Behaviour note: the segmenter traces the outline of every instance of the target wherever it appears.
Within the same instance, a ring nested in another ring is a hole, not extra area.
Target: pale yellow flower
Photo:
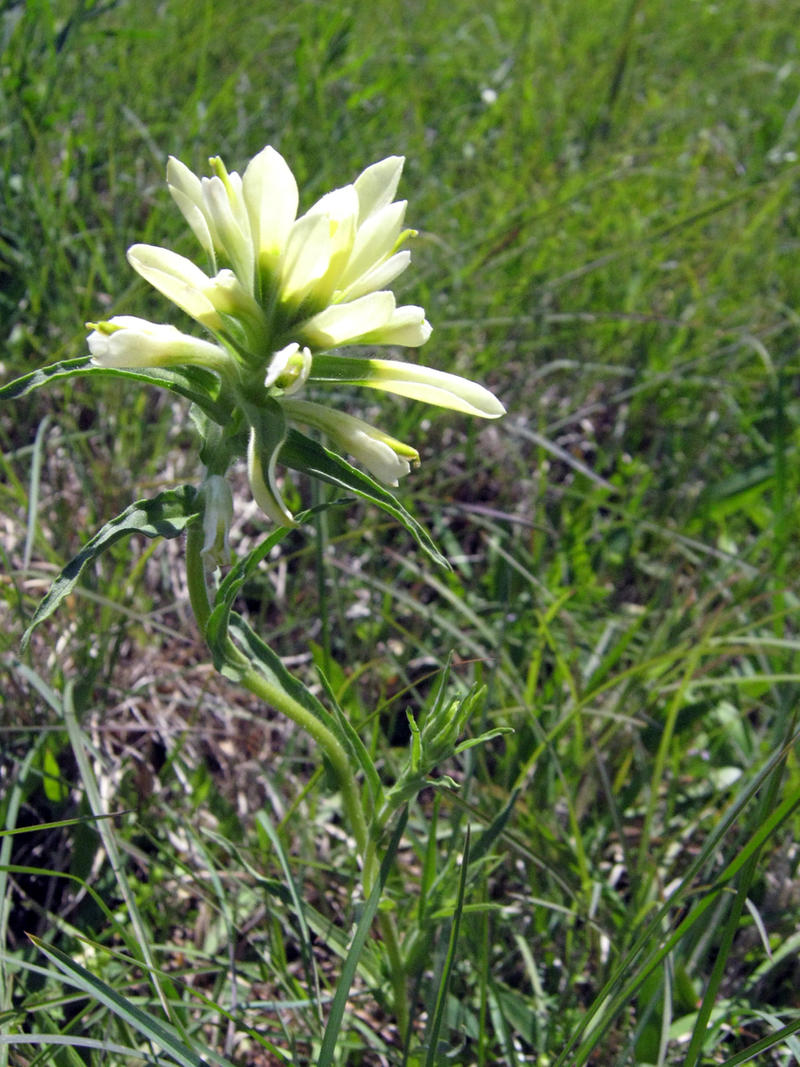
[[[421,306],[398,304],[389,286],[410,263],[410,252],[401,246],[414,231],[404,229],[406,202],[394,200],[405,160],[394,155],[367,168],[350,184],[329,192],[298,217],[299,190],[288,164],[274,148],[267,146],[249,162],[242,177],[216,157],[211,160],[212,176],[200,178],[174,157],[168,160],[167,181],[171,195],[210,261],[210,275],[186,257],[161,247],[136,243],[127,252],[132,267],[149,283],[211,333],[215,342],[190,337],[174,328],[123,315],[93,326],[88,343],[95,363],[110,367],[200,365],[214,370],[222,380],[219,410],[230,412],[231,436],[227,444],[224,415],[216,432],[217,469],[223,469],[240,448],[247,431],[247,465],[252,494],[263,510],[280,525],[294,522],[277,481],[277,463],[293,424],[319,430],[333,447],[348,454],[378,481],[394,486],[419,460],[418,451],[351,415],[298,397],[305,388],[344,383],[364,386],[489,419],[504,414],[503,405],[484,387],[453,374],[398,361],[348,357],[332,351],[351,344],[419,347],[429,339],[432,329]],[[213,475],[205,482],[208,512],[207,553],[222,553],[228,513],[228,498]]]
[[[183,333],[171,325],[155,324],[135,316],[117,316],[105,322],[86,324],[93,329],[86,340],[95,365],[112,368],[163,367],[183,365],[198,365],[218,370],[229,362],[229,356],[220,346]]]
[[[397,307],[392,293],[385,289],[409,264],[410,254],[399,247],[412,231],[402,231],[406,203],[393,201],[402,170],[403,157],[391,157],[369,167],[351,184],[326,194],[297,219],[298,191],[287,162],[269,145],[248,164],[243,177],[228,171],[218,157],[211,160],[215,175],[201,179],[172,156],[166,170],[170,192],[216,270],[220,262],[233,269],[241,289],[260,305],[265,335],[272,336],[278,328],[286,340],[297,338],[314,349],[360,342],[416,347],[426,340],[431,331],[419,307]],[[221,311],[216,293],[221,275],[211,278],[176,254],[142,245],[132,247],[128,257],[137,271],[170,299],[215,333],[221,328],[213,313]]]

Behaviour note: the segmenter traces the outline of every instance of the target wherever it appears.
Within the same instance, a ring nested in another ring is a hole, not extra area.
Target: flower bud
[[[299,391],[306,382],[312,366],[312,358],[310,350],[306,347],[301,350],[299,344],[295,342],[275,353],[268,368],[264,383],[266,388],[276,387],[281,390],[284,395],[290,396]]]
[[[117,316],[107,321],[86,324],[93,330],[86,339],[95,365],[111,368],[163,367],[190,364],[221,370],[230,363],[230,358],[220,346],[183,333],[173,326],[165,324],[156,324],[134,316]]]
[[[408,474],[412,465],[416,466],[420,462],[417,450],[361,420],[351,415],[310,402],[297,400],[286,400],[283,405],[287,415],[293,420],[319,429],[339,448],[351,455],[377,479],[385,484],[396,486],[400,478]]]

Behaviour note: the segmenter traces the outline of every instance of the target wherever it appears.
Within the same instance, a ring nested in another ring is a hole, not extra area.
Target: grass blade
[[[407,819],[407,809],[404,809],[393,832],[381,864],[378,877],[365,904],[344,963],[330,1011],[316,1067],[332,1067],[350,989],[358,967],[359,960],[374,920],[385,884],[403,834]]]
[[[155,1018],[133,1004],[109,985],[93,975],[65,953],[35,936],[29,935],[31,940],[37,947],[67,978],[71,984],[104,1005],[116,1015],[134,1027],[136,1031],[162,1049],[181,1067],[207,1067],[206,1060],[192,1047],[168,1024]],[[205,1050],[203,1054],[221,1067],[227,1067],[228,1061]]]
[[[425,1067],[434,1067],[438,1061],[438,1043],[453,967],[455,963],[457,945],[464,905],[470,856],[470,829],[467,827],[459,881],[457,898],[452,920],[449,942],[433,1014],[425,1038],[427,1049]]]

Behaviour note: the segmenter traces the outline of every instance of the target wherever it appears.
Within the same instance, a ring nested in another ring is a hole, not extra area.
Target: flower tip
[[[147,251],[153,247],[142,243],[135,243],[128,248],[126,252],[126,258],[131,266],[138,272],[137,264],[142,261],[142,257],[147,255]]]
[[[485,400],[485,412],[483,417],[493,419],[502,417],[508,412],[503,403],[492,393],[488,390],[485,390],[486,395]]]

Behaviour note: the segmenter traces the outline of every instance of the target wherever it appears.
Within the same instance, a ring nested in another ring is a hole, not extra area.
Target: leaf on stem
[[[80,376],[119,378],[150,384],[178,394],[193,402],[216,422],[225,425],[230,415],[229,408],[218,401],[220,381],[215,374],[200,367],[129,369],[113,368],[97,366],[86,356],[59,362],[36,370],[10,382],[0,388],[0,400],[13,400],[54,382]]]
[[[414,518],[392,493],[368,475],[352,466],[344,459],[298,431],[291,428],[281,449],[280,461],[292,469],[305,472],[314,477],[352,493],[375,504],[401,523],[433,562],[448,569],[450,565],[446,558],[440,553],[427,530]]]
[[[29,626],[23,635],[22,646],[26,647],[34,629],[54,612],[64,598],[72,591],[86,566],[98,558],[118,541],[137,533],[152,539],[156,537],[173,538],[179,536],[190,522],[199,517],[196,488],[186,485],[177,489],[164,491],[153,498],[136,501],[103,527],[62,570],[39,605]]]

